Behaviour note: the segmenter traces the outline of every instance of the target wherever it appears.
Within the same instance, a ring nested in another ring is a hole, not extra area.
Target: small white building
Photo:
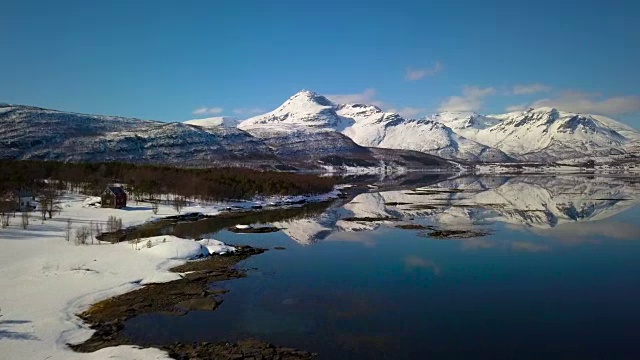
[[[12,190],[14,191],[9,191],[0,196],[0,206],[3,211],[28,211],[35,210],[36,206],[35,198],[31,192],[26,190]]]
[[[30,211],[36,209],[36,205],[35,198],[32,192],[25,190],[18,190],[16,194],[18,201],[19,211]]]

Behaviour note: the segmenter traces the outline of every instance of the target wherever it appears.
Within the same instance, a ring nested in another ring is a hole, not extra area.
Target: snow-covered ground
[[[214,239],[196,241],[167,236],[142,239],[137,246],[127,243],[113,244],[97,242],[76,246],[73,238],[66,242],[67,219],[72,219],[72,230],[98,222],[104,224],[110,215],[121,218],[125,227],[176,214],[171,206],[161,204],[157,215],[153,214],[151,204],[131,202],[127,209],[105,209],[88,206],[87,196],[68,195],[63,199],[61,213],[42,223],[38,213],[33,213],[27,230],[22,228],[20,214],[13,218],[10,226],[0,231],[0,359],[166,359],[168,354],[156,349],[140,349],[129,346],[107,348],[91,354],[74,353],[67,347],[66,343],[79,343],[89,338],[92,333],[75,315],[96,302],[134,289],[148,283],[172,281],[181,276],[168,270],[190,259],[213,252],[221,253],[235,250]],[[256,202],[240,202],[232,204],[192,205],[182,209],[182,213],[193,212],[215,214],[232,205],[247,208],[258,203],[268,203],[278,199],[293,201],[299,200],[318,201],[337,196],[335,191],[324,195],[309,197],[269,197]]]

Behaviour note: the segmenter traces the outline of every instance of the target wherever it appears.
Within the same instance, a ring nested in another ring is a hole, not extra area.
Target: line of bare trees
[[[319,176],[314,174],[300,174],[271,171],[261,171],[239,168],[190,169],[161,166],[137,165],[122,163],[105,163],[77,164],[42,161],[22,161],[0,160],[0,188],[16,188],[23,186],[37,192],[53,182],[57,189],[69,189],[96,196],[101,193],[108,184],[115,182],[127,183],[127,190],[132,200],[157,200],[160,194],[172,194],[189,199],[216,200],[253,198],[256,194],[267,195],[297,195],[329,192],[337,182],[336,178]],[[54,209],[48,204],[47,208]]]

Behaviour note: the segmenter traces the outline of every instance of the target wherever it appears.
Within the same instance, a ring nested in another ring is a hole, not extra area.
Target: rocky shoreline
[[[236,264],[252,256],[263,253],[267,250],[248,246],[236,246],[236,252],[223,255],[215,255],[204,259],[191,261],[171,269],[171,271],[184,274],[181,279],[165,283],[148,284],[139,289],[98,302],[78,316],[95,331],[91,338],[81,344],[68,344],[74,351],[88,353],[108,347],[123,345],[133,345],[159,348],[168,352],[171,357],[178,359],[314,359],[316,354],[289,348],[281,347],[254,339],[249,339],[235,343],[194,343],[190,344],[176,343],[172,344],[136,343],[123,334],[124,325],[127,320],[138,315],[159,312],[173,314],[177,316],[183,315],[192,310],[215,310],[223,300],[221,296],[227,291],[209,288],[211,283],[247,276],[243,270],[235,268]]]

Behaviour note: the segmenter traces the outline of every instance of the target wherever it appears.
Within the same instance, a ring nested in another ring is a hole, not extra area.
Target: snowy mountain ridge
[[[384,111],[376,106],[363,104],[335,104],[325,97],[314,92],[303,90],[294,95],[273,111],[242,121],[238,127],[249,132],[255,132],[262,127],[280,127],[283,132],[300,126],[339,132],[349,137],[360,146],[414,150],[450,159],[474,162],[506,162],[515,160],[549,162],[560,160],[588,157],[598,157],[622,154],[636,147],[627,145],[640,139],[640,133],[628,126],[605,116],[564,112],[551,108],[541,108],[495,115],[482,115],[472,112],[444,112],[427,116],[420,119],[406,119],[398,114]]]
[[[511,161],[511,158],[499,150],[493,149],[457,134],[442,124],[428,119],[406,120],[396,113],[386,112],[375,106],[362,104],[335,104],[323,96],[311,91],[303,90],[294,95],[273,111],[245,120],[238,127],[251,133],[264,126],[280,126],[284,131],[293,125],[339,132],[349,137],[357,144],[363,146],[418,151],[450,159],[477,162],[498,161]]]
[[[182,123],[170,123],[113,116],[89,115],[18,105],[0,104],[0,158],[69,161],[127,161],[131,162],[181,164],[187,166],[212,166],[243,163],[248,166],[287,168],[292,165],[306,169],[377,168],[452,167],[452,163],[441,158],[473,163],[527,161],[551,163],[562,160],[578,162],[590,157],[600,162],[622,158],[634,164],[640,159],[640,133],[628,126],[604,116],[566,112],[551,108],[541,108],[495,115],[482,115],[471,112],[445,112],[418,119],[406,119],[398,114],[365,104],[335,104],[322,95],[306,90],[294,95],[273,111],[239,122],[235,118],[221,117],[189,120]]]
[[[239,166],[269,169],[328,169],[339,171],[356,167],[367,168],[373,171],[391,171],[418,168],[459,169],[457,165],[443,159],[425,154],[402,150],[369,149],[358,145],[349,138],[337,132],[300,126],[300,132],[257,130],[252,134],[235,127],[233,119],[225,118],[212,118],[173,123],[108,116],[82,114],[18,105],[2,105],[0,109],[0,159],[47,160],[70,162],[90,162],[121,161],[133,163],[158,164],[197,167],[224,166]]]
[[[436,119],[461,135],[486,145],[497,148],[518,159],[534,161],[552,161],[583,157],[609,156],[624,153],[627,145],[640,139],[640,133],[628,126],[604,116],[560,111],[554,108],[543,107],[510,113],[484,116],[473,113],[462,113],[457,116],[440,116]]]

